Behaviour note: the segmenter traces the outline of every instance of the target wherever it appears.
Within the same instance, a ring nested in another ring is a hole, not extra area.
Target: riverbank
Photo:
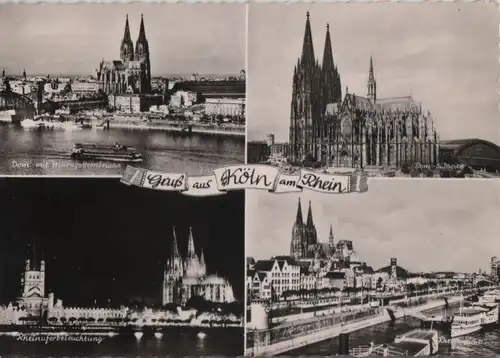
[[[264,332],[256,332],[260,339],[254,341],[254,346],[246,350],[245,354],[250,356],[267,355],[276,355],[336,337],[343,333],[350,333],[390,321],[391,317],[386,308],[380,307],[377,314],[362,317],[344,322],[339,321],[333,325],[322,325],[320,321],[324,320],[325,322],[333,317],[318,317],[310,322],[307,319],[306,322],[297,321],[282,327],[278,326],[274,330],[285,330],[290,333],[290,338],[266,345],[271,339],[271,329]],[[437,308],[445,306],[447,302],[443,299],[438,299],[419,306],[412,307],[411,311],[416,313],[428,311]],[[461,296],[454,296],[447,299],[448,304],[452,304],[460,301]],[[402,309],[393,313],[396,319],[402,318],[405,314]],[[303,335],[299,334],[303,332],[310,332]],[[319,327],[315,328],[316,322]],[[304,327],[308,329],[300,329]],[[251,332],[246,334],[252,334]]]
[[[188,134],[192,133],[219,136],[242,137],[246,136],[245,125],[230,125],[202,124],[190,122],[176,122],[163,120],[147,121],[133,118],[116,118],[109,119],[109,129],[118,128],[136,130],[149,130],[171,132]],[[105,130],[107,129],[107,122],[98,121],[92,124],[98,128]]]

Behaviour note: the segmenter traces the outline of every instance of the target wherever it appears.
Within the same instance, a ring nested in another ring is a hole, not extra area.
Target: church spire
[[[339,87],[340,85],[340,77],[338,73],[337,68],[334,63],[332,46],[329,27],[328,23],[326,29],[326,34],[322,66],[322,100],[323,104],[322,113],[326,110],[326,106],[331,103],[337,103],[341,102],[341,91]]]
[[[376,100],[376,82],[374,74],[373,64],[373,60],[371,55],[370,58],[369,73],[367,85],[368,91],[367,95],[369,99],[373,102],[377,101]]]
[[[134,56],[133,44],[131,39],[128,15],[126,15],[126,18],[124,34],[121,44],[120,51],[120,57],[122,61],[132,61]]]
[[[314,68],[315,60],[314,51],[310,21],[310,14],[307,10],[306,19],[306,23],[304,35],[302,52],[301,57],[301,63],[305,68],[310,69]]]
[[[126,20],[124,34],[122,42],[124,42],[131,41],[130,28],[129,24],[128,13],[126,16]]]
[[[303,224],[303,222],[302,211],[300,197],[298,201],[298,206],[297,211],[295,224]]]
[[[329,245],[332,246],[334,245],[334,238],[333,233],[332,226],[330,223],[329,239]]]
[[[145,30],[143,14],[141,14],[141,20],[139,34],[138,41],[146,41],[146,37]]]
[[[177,237],[176,239],[175,225],[173,228],[173,239],[171,248],[170,259],[176,258],[180,256],[178,248]]]
[[[309,201],[309,205],[308,212],[307,221],[306,225],[309,227],[313,227],[314,226],[313,219],[311,203],[311,201]]]
[[[188,249],[187,254],[187,258],[196,258],[196,256],[194,242],[192,231],[192,229],[190,226],[189,230]]]

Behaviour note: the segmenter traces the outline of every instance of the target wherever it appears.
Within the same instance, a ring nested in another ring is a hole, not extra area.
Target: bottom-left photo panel
[[[245,195],[242,190],[211,197],[191,197],[178,193],[147,189],[124,185],[116,178],[0,178],[0,355],[74,357],[105,356],[109,357],[150,356],[236,356],[244,354],[244,221]]]

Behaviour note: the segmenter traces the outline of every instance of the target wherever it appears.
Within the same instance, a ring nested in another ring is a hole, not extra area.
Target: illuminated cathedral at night
[[[231,302],[235,301],[233,290],[231,285],[226,279],[216,275],[207,275],[207,267],[204,256],[203,249],[197,254],[195,247],[192,230],[190,227],[186,257],[183,258],[180,253],[176,233],[174,227],[173,234],[173,240],[170,255],[167,261],[166,269],[164,273],[163,292],[163,305],[170,304],[184,305],[191,297],[198,296],[212,302]]]
[[[306,23],[302,51],[293,72],[293,84],[288,145],[271,144],[271,155],[279,152],[292,163],[315,162],[327,167],[348,167],[353,168],[372,167],[400,167],[404,164],[436,164],[438,159],[438,139],[430,112],[424,113],[421,104],[415,102],[411,96],[384,98],[377,97],[377,81],[372,57],[368,60],[367,92],[365,97],[348,92],[348,86],[342,95],[341,76],[334,61],[329,26],[327,25],[324,51],[321,65],[315,56],[310,23],[310,16],[308,11]]]

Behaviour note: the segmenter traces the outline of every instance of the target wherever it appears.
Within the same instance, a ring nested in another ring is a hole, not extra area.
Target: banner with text
[[[312,171],[304,168],[297,174],[284,174],[277,168],[272,166],[247,164],[243,165],[226,166],[215,170],[212,175],[200,176],[190,176],[186,173],[165,173],[127,166],[121,180],[123,184],[158,190],[180,192],[185,195],[194,196],[211,196],[224,194],[228,191],[242,189],[257,189],[266,190],[273,193],[285,193],[300,192],[304,189],[331,194],[359,193],[368,191],[367,175],[362,171],[332,174]]]

